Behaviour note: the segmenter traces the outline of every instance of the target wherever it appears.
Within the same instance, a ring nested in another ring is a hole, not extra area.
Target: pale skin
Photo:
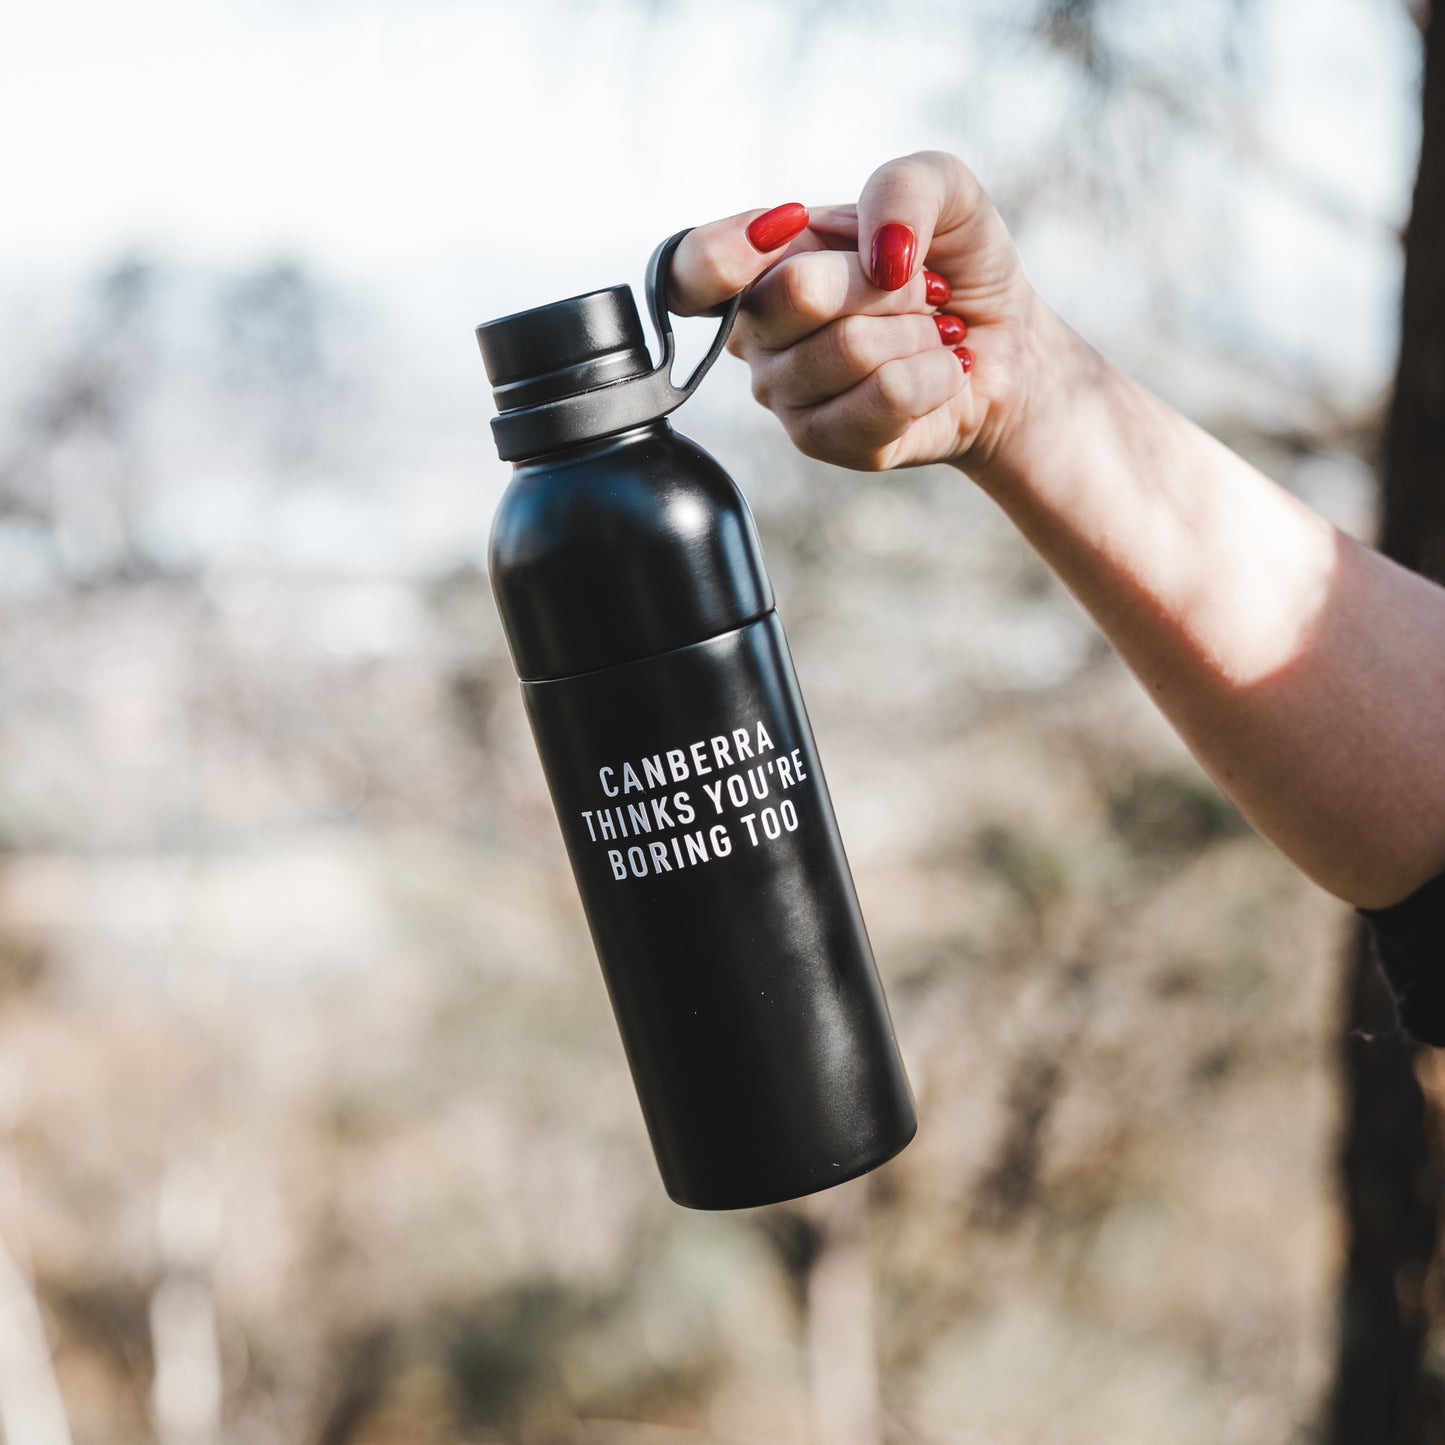
[[[805,454],[860,471],[942,462],[963,470],[998,504],[1085,607],[1192,751],[1259,833],[1323,888],[1358,907],[1386,907],[1445,870],[1445,591],[1345,535],[1108,362],[1060,320],[1029,283],[1003,221],[966,166],[949,154],[926,152],[884,164],[868,181],[857,204],[812,209],[809,227],[787,245],[761,255],[745,237],[757,210],[698,227],[675,254],[670,302],[678,313],[703,312],[749,287],[729,348],[751,367],[754,391]],[[869,276],[873,236],[889,222],[913,229],[917,253],[905,285],[886,291]],[[953,288],[943,310],[966,319],[972,371],[942,341],[925,297],[924,264]]]

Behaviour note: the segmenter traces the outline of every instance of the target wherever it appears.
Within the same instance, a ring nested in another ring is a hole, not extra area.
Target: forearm
[[[1192,750],[1256,828],[1321,885],[1351,902],[1368,906],[1393,902],[1445,868],[1445,592],[1351,540],[1112,366],[1041,306],[1030,358],[1026,408],[977,478],[1082,602]]]

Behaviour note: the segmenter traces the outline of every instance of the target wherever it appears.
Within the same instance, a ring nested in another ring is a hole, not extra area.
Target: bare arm
[[[1399,900],[1445,868],[1445,592],[1346,536],[1104,360],[1042,307],[1031,410],[977,478],[1087,609],[1197,757],[1256,828],[1317,883],[1351,903],[1374,908]]]

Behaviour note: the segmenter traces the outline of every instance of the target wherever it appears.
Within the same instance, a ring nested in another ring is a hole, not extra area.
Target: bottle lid
[[[649,262],[646,284],[648,305],[663,353],[658,365],[652,363],[630,286],[618,285],[510,315],[478,326],[475,331],[500,414],[491,422],[500,458],[514,460],[594,439],[662,418],[682,404],[693,392],[722,351],[741,303],[741,295],[729,302],[708,353],[681,387],[671,380],[675,341],[665,302],[668,267],[686,229],[663,241]]]

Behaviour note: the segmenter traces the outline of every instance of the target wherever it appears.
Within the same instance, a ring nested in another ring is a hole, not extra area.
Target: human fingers
[[[850,390],[810,407],[779,413],[796,447],[808,455],[859,470],[879,470],[918,458],[904,454],[910,433],[921,422],[936,417],[972,384],[952,350],[936,346],[907,357],[895,358],[880,366]],[[937,430],[954,427],[945,414]]]
[[[810,221],[807,209],[799,203],[790,203],[767,210],[756,209],[700,226],[688,232],[674,252],[670,269],[667,304],[676,315],[694,315],[714,309],[744,289],[781,257],[786,247],[804,231]]]
[[[738,346],[746,352],[755,349],[778,350],[788,348],[844,315],[894,315],[927,310],[927,285],[921,274],[897,290],[882,293],[865,275],[856,252],[836,250],[809,250],[785,258],[753,286],[743,306],[747,322]]]
[[[913,314],[884,316],[844,315],[785,351],[763,352],[753,366],[753,394],[759,402],[773,410],[810,407],[851,389],[886,363],[949,344],[944,332],[959,325],[955,318]]]
[[[824,248],[857,251],[859,234],[858,208],[854,203],[810,208],[808,229],[812,237]],[[951,297],[951,288],[947,280],[940,273],[925,269],[924,275],[928,283],[927,301],[931,305],[944,305]]]
[[[922,152],[886,163],[870,176],[857,205],[859,253],[868,257],[868,275],[877,286],[890,292],[906,286],[918,271],[931,246],[936,232],[950,230],[976,208],[983,193],[974,176],[957,158],[942,152]],[[837,225],[846,218],[832,214],[828,219]]]
[[[856,203],[826,205],[821,207],[810,207],[809,227],[824,246],[839,249],[857,250],[858,228],[858,213]]]

